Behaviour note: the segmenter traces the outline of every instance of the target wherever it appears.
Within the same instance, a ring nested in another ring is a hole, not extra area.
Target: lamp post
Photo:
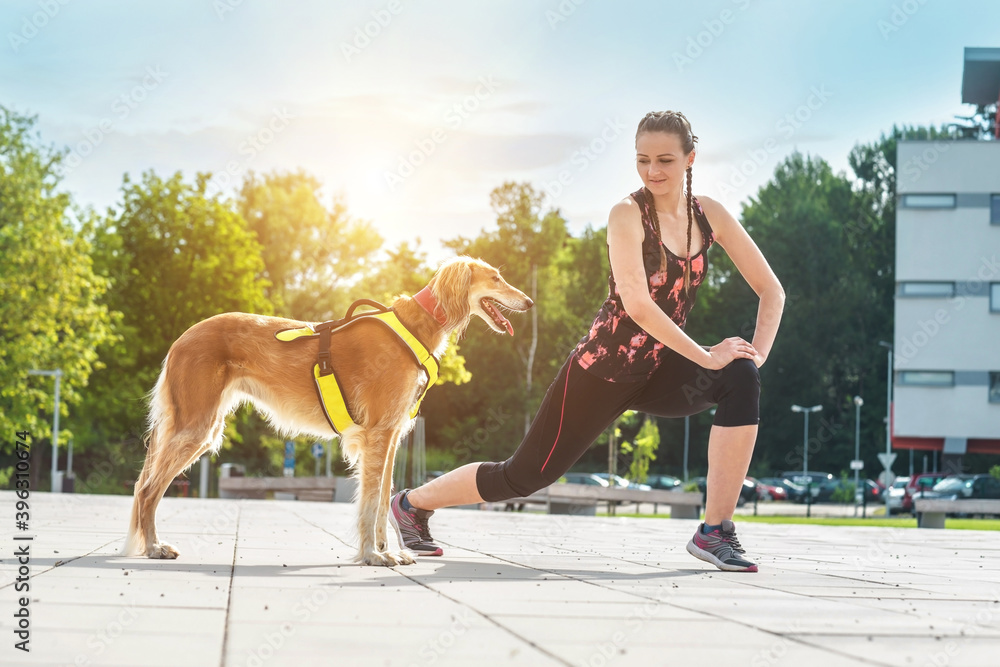
[[[822,405],[818,405],[809,407],[805,407],[797,405],[793,405],[791,408],[792,411],[798,413],[804,413],[805,417],[804,422],[804,451],[803,455],[804,459],[803,464],[803,473],[805,476],[808,472],[808,428],[809,414],[815,412],[822,411]]]
[[[63,374],[60,368],[53,370],[29,370],[28,375],[55,376],[53,429],[52,444],[51,485],[53,494],[62,490],[56,488],[56,482],[58,467],[58,445],[59,421],[60,381]]]
[[[855,454],[854,461],[860,461],[860,410],[864,403],[863,399],[859,396],[854,396],[854,402],[856,409],[856,422],[855,445]],[[857,515],[858,495],[857,495],[860,488],[859,483],[859,469],[855,463],[854,467],[855,508],[855,516]]]
[[[886,492],[885,496],[886,500],[886,516],[889,517],[889,498],[888,489],[891,485],[890,480],[892,459],[894,458],[891,454],[891,416],[892,394],[893,366],[893,345],[885,341],[879,341],[879,346],[887,348],[887,393],[886,416],[886,447],[884,467],[886,471],[885,480]]]

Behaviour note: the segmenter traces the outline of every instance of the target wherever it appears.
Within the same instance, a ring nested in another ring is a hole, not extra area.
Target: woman
[[[393,497],[391,517],[403,545],[421,555],[441,555],[442,550],[432,542],[427,522],[433,510],[444,507],[526,496],[558,480],[623,412],[630,409],[665,417],[691,416],[717,404],[708,450],[709,464],[705,518],[686,548],[692,555],[729,571],[758,571],[737,540],[732,517],[750,461],[758,429],[759,367],[766,360],[776,335],[784,303],[783,288],[752,239],[722,205],[706,197],[694,198],[691,189],[696,137],[683,113],[651,112],[641,120],[636,134],[637,170],[645,186],[611,208],[607,233],[611,270],[608,295],[591,328],[570,355],[547,392],[527,435],[511,458],[501,463],[470,463],[413,490],[404,490]],[[708,248],[715,243],[721,244],[760,299],[753,343],[735,336],[710,347],[701,347],[682,330],[706,271]]]

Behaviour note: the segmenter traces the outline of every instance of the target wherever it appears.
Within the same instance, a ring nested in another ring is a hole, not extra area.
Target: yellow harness
[[[416,417],[421,403],[428,389],[437,382],[439,371],[439,361],[402,323],[392,309],[368,300],[360,300],[352,305],[346,318],[305,327],[279,330],[274,334],[276,339],[283,342],[289,342],[303,338],[319,337],[318,361],[313,370],[314,380],[318,396],[330,426],[339,434],[355,424],[340,385],[335,376],[330,360],[330,335],[362,320],[378,321],[391,330],[411,353],[417,364],[422,367],[427,376],[427,382],[410,413],[411,418]],[[380,310],[352,316],[354,309],[361,304],[372,305]]]

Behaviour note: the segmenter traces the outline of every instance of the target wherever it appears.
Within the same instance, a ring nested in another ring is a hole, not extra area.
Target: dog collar
[[[442,309],[439,315],[440,308],[437,300],[428,286],[419,291],[413,298],[421,306],[439,322],[442,326],[446,324],[447,319]]]

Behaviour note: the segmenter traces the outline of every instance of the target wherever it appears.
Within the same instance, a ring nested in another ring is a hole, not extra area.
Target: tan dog
[[[155,508],[172,480],[207,452],[220,449],[226,416],[242,402],[251,402],[283,436],[306,434],[328,439],[335,435],[318,400],[312,370],[316,360],[316,346],[282,343],[274,338],[278,330],[305,326],[306,322],[242,313],[223,313],[190,327],[170,348],[150,401],[148,453],[137,481],[129,530],[123,554],[176,559],[179,551],[156,537]],[[368,565],[395,565],[415,562],[408,551],[388,551],[387,528],[394,457],[400,439],[413,426],[410,413],[426,382],[425,374],[391,331],[377,323],[358,323],[332,335],[330,350],[333,366],[356,424],[341,434],[342,451],[358,477],[359,550],[355,560]],[[459,257],[445,263],[430,281],[431,311],[411,297],[400,296],[391,304],[400,320],[431,352],[443,353],[451,331],[464,331],[475,314],[498,333],[514,332],[499,307],[520,312],[533,306],[531,299],[507,283],[495,268],[478,259]]]

